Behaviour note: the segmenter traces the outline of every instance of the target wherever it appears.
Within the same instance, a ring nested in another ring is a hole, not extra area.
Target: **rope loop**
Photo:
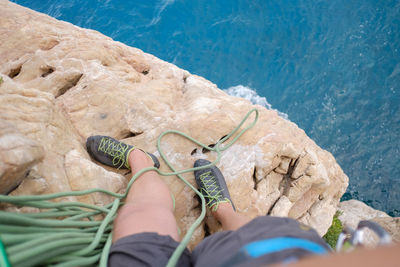
[[[6,203],[21,207],[25,206],[43,209],[38,213],[14,213],[0,210],[0,265],[7,267],[21,264],[29,260],[30,265],[75,266],[85,266],[99,263],[99,267],[106,267],[112,240],[112,223],[116,216],[118,207],[122,205],[122,200],[126,197],[133,182],[144,173],[148,171],[155,171],[162,176],[176,176],[198,195],[201,201],[201,214],[190,227],[181,242],[172,255],[167,266],[176,266],[180,256],[188,244],[193,233],[203,220],[206,214],[205,197],[190,183],[183,178],[182,174],[214,166],[221,160],[221,153],[233,145],[242,135],[256,124],[259,114],[258,109],[251,109],[235,129],[216,143],[215,147],[210,147],[179,131],[169,130],[162,133],[157,140],[157,148],[162,158],[172,172],[164,172],[154,167],[145,168],[135,174],[131,179],[124,194],[120,194],[99,188],[79,191],[63,192],[43,195],[25,196],[12,196],[0,195],[0,203]],[[178,135],[206,149],[217,153],[217,159],[208,165],[182,170],[176,170],[165,155],[161,148],[161,140],[168,134]],[[80,202],[55,202],[51,201],[60,198],[81,196],[93,193],[103,193],[116,198],[113,202],[102,207]],[[248,126],[241,129],[252,113],[256,113],[254,119]],[[100,216],[105,218],[101,221],[94,219]],[[230,139],[229,143],[223,144]]]

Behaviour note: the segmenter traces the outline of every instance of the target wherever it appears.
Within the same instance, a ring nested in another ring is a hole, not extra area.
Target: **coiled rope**
[[[20,207],[24,206],[45,209],[37,213],[16,213],[0,211],[0,265],[5,267],[16,266],[50,265],[61,267],[94,265],[99,264],[100,267],[106,267],[112,239],[112,223],[116,216],[117,210],[126,196],[132,184],[139,176],[148,171],[155,171],[162,176],[176,176],[194,191],[200,197],[202,210],[200,215],[191,226],[171,257],[167,266],[175,266],[184,250],[187,246],[194,231],[200,225],[206,214],[205,199],[201,193],[182,177],[183,173],[191,172],[213,166],[220,161],[222,152],[232,146],[237,140],[242,135],[256,124],[259,114],[257,109],[251,109],[242,120],[239,125],[212,147],[205,145],[182,132],[174,130],[165,131],[157,138],[157,148],[162,158],[172,172],[164,172],[154,167],[145,168],[134,175],[129,182],[125,194],[120,194],[98,188],[88,190],[65,192],[44,195],[26,196],[12,196],[0,195],[0,203],[8,203]],[[170,134],[179,135],[206,149],[217,153],[217,159],[208,165],[179,171],[174,168],[161,149],[161,141],[164,136]],[[80,202],[56,202],[50,201],[59,198],[91,194],[97,192],[106,194],[116,198],[113,202],[102,207]],[[240,129],[252,113],[255,113],[255,118],[250,124],[241,130]],[[222,144],[231,138],[230,142],[222,146]],[[101,217],[105,218],[101,221],[97,220]]]

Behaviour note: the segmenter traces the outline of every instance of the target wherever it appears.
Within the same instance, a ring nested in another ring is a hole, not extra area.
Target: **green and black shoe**
[[[224,177],[220,170],[215,166],[211,166],[213,167],[194,171],[195,179],[198,186],[206,201],[207,201],[207,205],[212,211],[216,211],[219,204],[224,202],[232,204],[233,209],[236,210],[230,196]],[[198,167],[207,165],[211,163],[211,162],[203,159],[199,159],[194,163],[194,167]]]
[[[111,137],[105,136],[90,136],[86,142],[87,150],[92,157],[96,160],[105,165],[117,168],[130,169],[128,162],[128,158],[129,154],[132,150],[136,149],[136,147],[126,144],[115,139]],[[145,152],[151,158],[154,163],[154,167],[159,168],[160,164],[157,158],[153,154]]]

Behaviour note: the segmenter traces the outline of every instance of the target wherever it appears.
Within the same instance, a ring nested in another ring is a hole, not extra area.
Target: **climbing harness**
[[[179,245],[170,258],[167,266],[175,266],[184,250],[187,246],[193,233],[203,220],[206,212],[204,196],[181,176],[185,173],[212,167],[220,161],[221,153],[233,145],[239,137],[256,124],[259,114],[257,109],[251,109],[237,127],[213,146],[208,146],[179,131],[169,130],[162,133],[157,140],[157,148],[162,158],[172,172],[164,172],[154,167],[145,168],[134,175],[129,182],[125,193],[121,194],[98,188],[88,190],[65,192],[44,195],[26,196],[12,196],[0,195],[0,203],[7,203],[20,207],[24,206],[45,209],[37,213],[17,213],[0,211],[0,266],[8,267],[13,266],[52,265],[60,267],[92,265],[98,263],[100,267],[106,267],[112,240],[112,223],[116,216],[118,207],[123,204],[123,200],[126,196],[133,182],[146,171],[155,171],[162,176],[176,176],[194,191],[201,198],[201,214],[190,227]],[[187,139],[209,151],[217,152],[217,159],[208,165],[179,171],[174,168],[161,149],[161,139],[168,134],[176,134]],[[50,200],[87,195],[97,192],[103,193],[116,198],[113,202],[102,207],[80,202],[68,202],[64,199],[56,203]],[[240,129],[252,113],[256,113],[254,119],[247,127]],[[231,141],[223,145],[229,138]],[[103,216],[103,221],[98,220]]]

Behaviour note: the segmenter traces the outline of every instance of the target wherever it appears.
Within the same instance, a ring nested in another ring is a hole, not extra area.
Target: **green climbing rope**
[[[120,194],[102,189],[95,189],[30,196],[10,196],[0,195],[0,203],[6,203],[21,207],[33,207],[43,209],[37,213],[14,213],[0,210],[0,266],[32,266],[36,264],[62,267],[75,266],[84,266],[98,264],[102,267],[106,267],[112,239],[112,224],[118,209],[134,181],[145,172],[152,170],[157,172],[162,176],[176,176],[194,191],[201,199],[202,212],[189,229],[170,259],[167,266],[175,266],[184,250],[187,246],[194,231],[201,223],[206,214],[205,199],[201,193],[182,177],[182,174],[213,166],[220,161],[221,153],[235,143],[239,137],[255,125],[258,119],[258,109],[253,109],[247,113],[239,125],[226,136],[217,142],[214,147],[210,147],[181,132],[173,130],[165,131],[158,137],[157,148],[163,160],[171,170],[171,172],[164,172],[153,167],[143,169],[134,175],[129,182],[125,194]],[[181,170],[176,170],[166,157],[161,148],[161,139],[168,134],[174,134],[179,135],[206,149],[217,153],[217,159],[209,165]],[[55,202],[50,200],[90,194],[97,192],[103,193],[116,198],[113,202],[102,207],[85,203],[62,201]],[[248,126],[241,129],[252,113],[256,113],[254,119]],[[224,144],[229,139],[228,143]]]

